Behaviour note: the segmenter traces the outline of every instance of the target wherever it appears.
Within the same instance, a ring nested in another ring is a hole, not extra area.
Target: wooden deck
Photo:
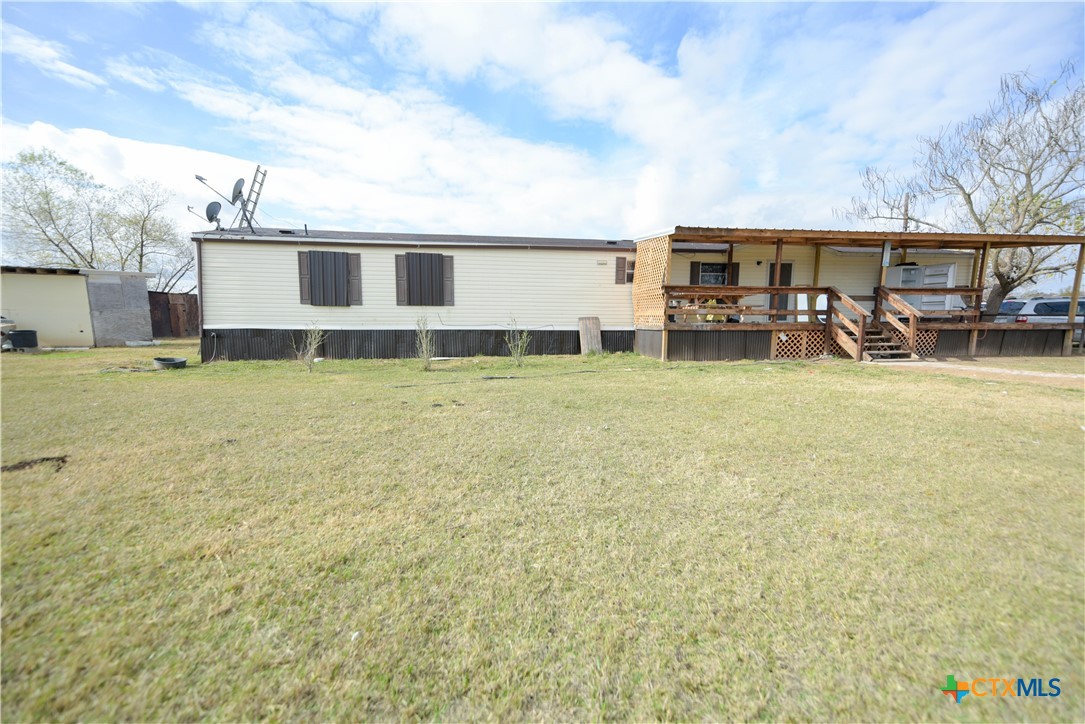
[[[679,341],[683,351],[671,348],[683,358],[713,358],[712,354],[747,354],[751,348],[766,349],[770,358],[814,358],[829,354],[864,361],[942,356],[1017,354],[1055,355],[1064,353],[1064,340],[1082,323],[999,323],[984,320],[976,304],[983,290],[972,288],[922,289],[923,296],[951,296],[969,300],[973,306],[957,309],[921,310],[908,303],[902,295],[917,293],[915,289],[877,287],[874,294],[863,299],[871,308],[835,288],[815,286],[716,286],[662,285],[662,325],[641,328],[661,331],[660,356],[668,359],[668,341]],[[773,299],[785,304],[790,295],[807,297],[807,309],[771,306]],[[762,333],[750,341],[712,339],[708,336],[750,334]],[[825,308],[813,309],[823,299]]]

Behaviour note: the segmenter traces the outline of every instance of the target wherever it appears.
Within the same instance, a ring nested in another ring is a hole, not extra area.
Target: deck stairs
[[[865,330],[862,360],[873,362],[906,361],[921,359],[909,351],[891,334],[879,327],[870,325]],[[842,329],[848,337],[855,341],[855,335],[846,327]]]

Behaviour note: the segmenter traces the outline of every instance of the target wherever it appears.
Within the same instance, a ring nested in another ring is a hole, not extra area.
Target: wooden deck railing
[[[786,318],[793,318],[789,323],[804,324],[820,324],[815,321],[798,322],[799,318],[824,315],[825,311],[810,309],[792,309],[772,305],[774,299],[786,299],[786,295],[802,295],[813,296],[827,294],[828,287],[798,286],[706,286],[666,285],[664,289],[666,300],[667,315],[675,317],[694,317],[699,325],[703,324],[701,317],[740,317],[740,323],[745,322],[744,317],[764,317],[773,322],[788,323]],[[744,303],[746,297],[768,295],[768,304]]]
[[[864,351],[867,322],[867,312],[853,300],[834,287],[828,287],[826,295],[827,299],[825,325],[827,338],[834,340],[849,354],[857,361],[861,359]],[[853,321],[844,314],[840,306],[852,311],[857,318]],[[854,339],[845,333],[845,327],[855,335]]]
[[[835,340],[854,360],[862,357],[865,335],[868,324],[869,312],[848,296],[834,287],[780,286],[738,287],[734,286],[688,286],[668,285],[664,287],[669,329],[727,330],[762,329],[768,328],[779,331],[804,330],[813,331],[824,330],[829,338]],[[773,306],[772,300],[782,300],[791,294],[807,296],[811,299],[824,295],[826,299],[826,309],[795,309]],[[768,295],[768,305],[745,302],[746,297]],[[767,319],[768,323],[752,319]],[[847,335],[846,328],[854,337]]]

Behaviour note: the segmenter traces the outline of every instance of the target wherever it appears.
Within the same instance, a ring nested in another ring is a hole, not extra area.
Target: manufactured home
[[[321,354],[334,358],[392,358],[413,356],[416,324],[422,318],[433,332],[437,356],[506,355],[505,336],[513,326],[530,331],[530,354],[573,354],[579,351],[578,321],[582,316],[599,318],[604,351],[633,350],[632,289],[634,249],[633,241],[345,232],[257,228],[255,232],[237,229],[196,234],[202,360],[291,358],[305,328],[316,327],[328,333]]]
[[[993,249],[1067,245],[1085,249],[1085,237],[678,227],[634,241],[313,231],[286,229],[231,229],[196,234],[203,360],[291,358],[305,328],[316,327],[328,333],[321,354],[337,358],[412,357],[416,323],[423,318],[434,333],[438,356],[506,355],[504,336],[514,326],[531,332],[531,354],[579,353],[578,320],[598,317],[605,351],[634,351],[666,360],[799,359],[831,355],[863,360],[972,355],[1058,355],[1069,353],[1075,323],[999,324],[982,315],[983,279]],[[1075,289],[1080,286],[1082,256],[1079,252]]]

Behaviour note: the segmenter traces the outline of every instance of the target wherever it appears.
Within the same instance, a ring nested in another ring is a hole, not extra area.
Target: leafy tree
[[[870,221],[884,227],[937,231],[1030,234],[1081,234],[1085,226],[1085,85],[1068,62],[1051,82],[1039,82],[1025,71],[1003,76],[998,96],[987,111],[941,131],[937,136],[920,138],[912,175],[903,175],[868,167],[863,174],[864,197],[853,198],[847,217]],[[1070,269],[1074,263],[1066,246],[993,250],[987,271],[990,288],[986,307],[991,315],[1014,289]]]
[[[21,151],[15,160],[3,166],[4,256],[38,265],[151,272],[157,276],[151,282],[151,289],[158,291],[191,291],[192,285],[188,277],[195,266],[193,248],[165,212],[171,196],[164,188],[154,182],[142,182],[116,191],[96,182],[91,175],[67,162],[50,149]]]

